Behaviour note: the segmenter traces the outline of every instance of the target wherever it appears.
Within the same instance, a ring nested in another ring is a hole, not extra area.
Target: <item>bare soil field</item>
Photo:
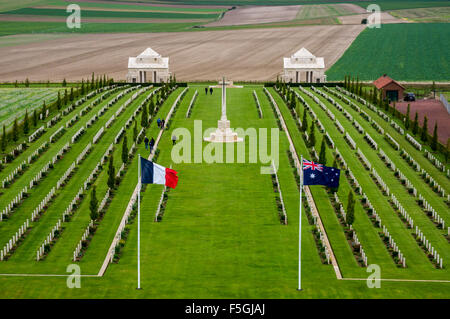
[[[407,105],[410,104],[410,117],[413,122],[415,116],[416,110],[418,114],[420,126],[424,124],[423,123],[424,116],[428,116],[428,131],[431,136],[434,130],[434,126],[437,120],[438,128],[438,138],[440,142],[446,145],[448,137],[450,139],[450,116],[447,111],[443,105],[439,100],[431,99],[425,99],[412,102],[400,102],[396,104],[396,108],[403,113],[406,114],[407,109]]]
[[[277,22],[288,21],[295,19],[300,6],[260,6],[256,7],[242,7],[226,12],[220,20],[207,24],[208,27],[223,26],[258,24]]]
[[[361,24],[361,20],[364,18],[368,18],[368,16],[372,13],[365,13],[363,14],[350,15],[344,16],[340,16],[339,19],[340,20],[342,24]],[[398,23],[405,23],[410,22],[405,20],[397,18],[393,16],[387,12],[381,12],[381,23],[383,24]]]
[[[292,28],[282,28],[187,32],[126,34],[88,34],[14,46],[0,47],[0,82],[24,81],[27,77],[31,81],[61,81],[65,78],[69,81],[80,81],[91,76],[92,72],[99,74],[106,74],[116,80],[124,80],[127,72],[128,57],[137,55],[150,46],[164,56],[170,56],[170,71],[176,74],[177,80],[187,81],[206,80],[217,80],[223,75],[235,81],[261,81],[274,80],[282,70],[282,58],[292,54],[304,46],[315,55],[324,57],[327,69],[339,58],[364,28],[360,25],[348,26],[336,25],[334,26],[307,26]],[[23,36],[9,36],[9,41]]]

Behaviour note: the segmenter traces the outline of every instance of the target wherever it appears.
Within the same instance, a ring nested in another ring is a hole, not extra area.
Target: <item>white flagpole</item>
[[[141,289],[140,278],[140,202],[141,182],[141,157],[139,153],[138,158],[138,193],[137,197],[138,203],[138,237],[137,258],[137,263],[138,281],[138,285],[137,289]]]
[[[299,212],[299,254],[298,275],[298,291],[302,290],[301,285],[301,232],[302,226],[301,228],[302,222],[301,224],[302,216],[302,199],[303,179],[303,157],[301,154],[300,173],[300,194],[299,205],[300,203]]]

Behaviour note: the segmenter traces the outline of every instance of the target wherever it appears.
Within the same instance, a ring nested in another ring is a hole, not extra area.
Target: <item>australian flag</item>
[[[303,185],[323,185],[332,188],[337,188],[339,185],[340,169],[332,167],[328,167],[322,164],[314,163],[315,162],[303,159],[302,167],[303,169]]]

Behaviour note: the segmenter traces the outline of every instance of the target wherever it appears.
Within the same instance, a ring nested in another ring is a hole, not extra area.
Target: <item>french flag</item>
[[[167,168],[147,160],[141,157],[141,183],[146,184],[161,184],[167,186],[171,188],[175,188],[177,184],[178,180],[177,172],[173,169]]]

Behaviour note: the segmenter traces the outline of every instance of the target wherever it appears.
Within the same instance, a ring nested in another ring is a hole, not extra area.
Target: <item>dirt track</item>
[[[217,26],[243,25],[252,24],[259,24],[276,22],[289,21],[295,19],[300,6],[269,6],[247,7],[239,8],[226,12],[221,20],[207,24],[208,27]]]
[[[164,56],[170,56],[170,70],[176,74],[178,80],[188,81],[201,80],[216,80],[224,75],[235,81],[244,80],[264,81],[276,79],[278,73],[282,71],[282,57],[289,56],[304,46],[314,54],[325,58],[325,62],[327,69],[338,59],[362,30],[364,26],[337,26],[308,26],[293,28],[279,28],[173,33],[109,34],[88,34],[0,48],[0,82],[20,80],[28,78],[32,81],[60,81],[65,78],[69,81],[79,81],[83,78],[89,78],[93,71],[98,74],[106,74],[117,80],[126,79],[128,56],[136,56],[146,48],[151,47]],[[18,34],[9,38],[21,38]]]

